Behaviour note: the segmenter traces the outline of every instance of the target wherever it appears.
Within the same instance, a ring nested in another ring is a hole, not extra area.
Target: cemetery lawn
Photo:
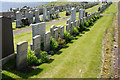
[[[111,24],[113,17],[113,15],[106,15],[101,18],[90,28],[89,27],[89,31],[85,32],[85,34],[78,34],[80,35],[76,37],[76,39],[71,41],[71,43],[69,43],[63,48],[55,55],[50,58],[52,59],[51,63],[45,63],[38,66],[37,69],[34,70],[30,73],[25,74],[25,73],[20,72],[12,70],[9,69],[9,70],[2,71],[3,75],[5,75],[12,78],[95,78],[99,77],[99,74],[101,70],[102,58],[102,44],[103,36],[105,29],[109,27]],[[33,35],[29,35],[28,37],[31,36]],[[27,37],[27,36],[25,37],[26,39]]]
[[[115,2],[111,4],[103,13],[103,14],[107,14],[116,13],[118,12],[118,3],[115,3]]]

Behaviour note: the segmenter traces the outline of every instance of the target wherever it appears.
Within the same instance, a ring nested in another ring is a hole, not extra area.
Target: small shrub
[[[90,21],[93,22],[93,21],[92,17]]]
[[[64,38],[66,42],[68,42],[72,40],[74,38],[69,34],[71,33],[65,32],[64,33]]]
[[[78,29],[74,27],[73,30],[73,34],[76,35],[77,35],[79,31],[78,30]]]
[[[63,38],[63,40],[60,38],[58,38],[58,44],[61,45],[65,44],[65,40]]]
[[[93,22],[96,21],[96,20],[93,16]]]
[[[93,18],[98,19],[98,16],[94,15],[96,16]]]
[[[49,60],[49,58],[47,52],[43,51],[37,56],[41,59],[42,64],[44,62],[48,62]]]
[[[81,27],[77,26],[78,31],[80,32],[80,28]]]
[[[50,39],[50,49],[52,50],[56,50],[54,49],[58,48],[58,43],[52,36]]]
[[[30,50],[27,55],[27,61],[28,65],[37,64],[39,63],[39,61],[35,55],[35,52]]]
[[[87,28],[89,25],[89,24],[86,20],[84,24]]]
[[[54,51],[49,51],[48,54],[53,55],[55,54]]]
[[[86,29],[84,25],[80,23],[80,32],[87,30]]]

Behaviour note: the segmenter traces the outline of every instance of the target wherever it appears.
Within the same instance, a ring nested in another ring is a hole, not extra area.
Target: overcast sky
[[[56,1],[58,0],[0,0],[1,1],[14,2],[47,2]],[[96,0],[67,0],[70,1],[98,1]],[[61,0],[63,1],[65,0]]]
[[[58,1],[56,0],[0,0],[1,1],[14,2],[45,2]],[[69,1],[99,1],[97,0],[66,0]],[[112,1],[120,1],[120,0],[109,0]],[[61,0],[59,1],[63,1],[65,0]],[[102,0],[100,0],[100,1],[101,1]]]

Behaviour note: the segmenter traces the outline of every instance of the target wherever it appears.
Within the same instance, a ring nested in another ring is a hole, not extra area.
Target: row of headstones
[[[44,51],[49,51],[50,49],[50,39],[51,35],[56,41],[58,40],[58,36],[59,34],[61,39],[62,38],[64,37],[64,26],[55,26],[53,25],[50,29],[50,31],[46,32],[45,29],[46,29],[45,26],[46,28],[45,22],[40,22],[42,23],[31,24],[32,28],[32,44],[30,46],[31,50],[32,50],[34,51],[36,56],[40,54],[41,46],[43,42],[44,46]],[[17,52],[16,65],[17,69],[21,69],[25,67],[26,67],[27,61],[28,46],[28,42],[26,41],[24,41],[17,44]]]
[[[71,34],[73,34],[73,28],[81,25],[80,24],[80,23],[84,25],[85,21],[92,20],[90,19],[96,15],[100,15],[100,12],[95,12],[85,16],[85,9],[80,9],[79,12],[79,18],[80,19],[76,20],[76,16],[74,16],[72,16],[75,15],[75,13],[71,13],[72,15],[71,15],[72,17],[69,19],[67,19],[66,30],[68,32]],[[74,12],[74,9],[73,10]]]
[[[45,21],[58,18],[60,17],[59,14],[59,9],[55,11],[54,7],[49,11],[48,12],[46,7],[44,7],[43,10],[43,21]]]
[[[103,12],[106,8],[112,4],[112,2],[110,2],[103,4],[102,7],[100,7],[99,6],[98,11]]]
[[[76,12],[80,11],[79,10],[79,9],[83,9],[86,8],[84,9],[97,5],[99,3],[95,3],[93,4],[87,4],[83,6],[83,5],[76,6],[73,8],[76,8]],[[66,11],[66,16],[70,15],[71,13],[72,6],[71,8],[71,6],[67,6]]]
[[[35,55],[39,55],[40,53],[40,48],[42,43],[44,43],[44,49],[45,51],[49,51],[50,49],[50,39],[51,35],[57,42],[58,38],[58,34],[60,34],[60,38],[64,38],[64,26],[54,26],[54,25],[51,27],[49,32],[46,32],[46,27],[45,22],[40,22],[42,23],[31,24],[32,28],[32,44],[30,45],[31,49],[31,50],[35,51]],[[20,69],[25,67],[27,63],[27,59],[28,47],[28,42],[24,41],[17,44],[17,56],[16,60],[17,59],[16,63],[17,69]],[[76,17],[75,20],[76,21],[69,19],[67,20],[66,29],[66,31],[70,33],[71,35],[73,32],[73,28],[81,25],[80,24],[80,23],[84,24],[85,19],[86,21],[89,20],[96,15],[100,15],[100,12],[98,12],[92,13],[92,14],[85,17],[85,9],[80,9],[79,12],[79,20],[76,20]],[[71,16],[77,17],[76,16],[76,11],[73,7],[72,11]],[[70,17],[72,18],[74,17]]]
[[[35,21],[33,22],[33,18],[34,16],[32,11],[27,12],[29,11],[25,11],[25,18],[23,18],[21,13],[19,12],[21,11],[17,11],[16,14],[16,28],[21,28],[23,24],[24,25],[28,25],[34,23],[35,22],[36,23],[40,22],[39,11],[37,10],[35,10]],[[52,18],[56,19],[54,18],[59,18],[59,11],[58,9],[55,13],[54,7],[51,12],[49,10],[48,13],[46,7],[44,7],[43,12],[42,21],[51,20]],[[52,15],[53,13],[53,17]],[[47,17],[48,15],[48,19]]]
[[[32,44],[30,45],[31,49],[31,50],[35,51],[35,55],[39,55],[40,53],[40,48],[42,43],[44,43],[44,49],[45,51],[49,51],[50,49],[50,39],[51,35],[57,42],[58,38],[58,34],[60,34],[60,38],[64,38],[64,26],[54,26],[54,25],[51,27],[49,32],[46,32],[46,27],[45,22],[40,22],[42,23],[31,24],[32,28]],[[70,33],[71,35],[73,32],[73,28],[81,25],[80,24],[80,23],[84,24],[84,22],[89,20],[96,15],[100,15],[100,12],[95,12],[91,14],[85,16],[85,9],[80,9],[79,12],[79,18],[80,19],[76,20],[76,12],[75,8],[72,8],[71,12],[72,16],[71,14],[71,19],[68,19],[67,22],[66,27],[66,31]],[[16,63],[17,69],[20,69],[25,67],[27,63],[27,59],[28,47],[28,42],[24,41],[17,44],[17,54]]]

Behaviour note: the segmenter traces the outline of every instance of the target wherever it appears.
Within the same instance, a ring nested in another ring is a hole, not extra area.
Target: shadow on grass
[[[15,80],[15,79],[3,73],[2,74],[2,80]]]
[[[38,67],[39,66],[42,64],[31,66],[26,66],[28,67],[21,70],[17,70],[15,66],[16,60],[14,59],[16,58],[12,59],[4,66],[3,71],[5,70],[6,71],[10,73],[12,73],[20,77],[20,78],[27,79],[32,76],[36,75],[42,72],[44,70]],[[2,80],[16,80],[14,79],[13,78],[8,75],[10,74],[7,75],[3,73],[2,75],[4,79]],[[54,60],[55,59],[50,59],[49,62],[46,62],[49,64],[53,62]],[[43,64],[44,64],[44,63],[43,62]],[[9,67],[8,68],[8,66],[9,66]]]

